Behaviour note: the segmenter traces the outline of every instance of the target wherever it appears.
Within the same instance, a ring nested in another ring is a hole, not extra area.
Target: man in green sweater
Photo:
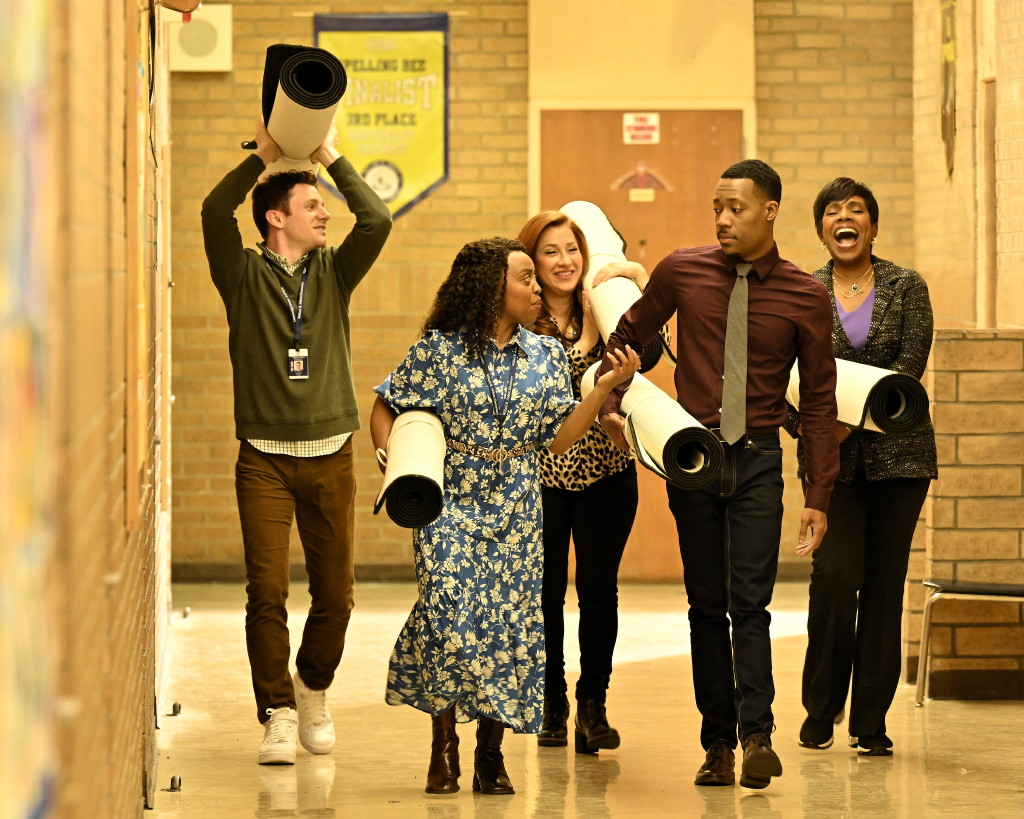
[[[259,753],[259,764],[294,764],[297,738],[312,753],[330,753],[336,738],[325,695],[340,662],[353,600],[353,511],[355,492],[351,433],[360,427],[351,369],[349,306],[352,292],[372,266],[392,229],[389,210],[335,147],[335,128],[310,158],[325,167],[355,218],[354,226],[338,247],[328,246],[326,228],[330,217],[311,170],[275,173],[256,185],[260,176],[282,153],[261,121],[255,138],[256,148],[210,192],[202,207],[204,242],[212,278],[224,302],[229,326],[229,353],[232,366],[236,436],[240,441],[235,480],[247,576],[246,639],[258,716],[266,731]],[[293,517],[298,524],[308,576],[311,604],[292,676],[286,604],[289,580],[289,538]],[[251,189],[255,223],[264,239],[257,250],[245,248],[234,213]]]

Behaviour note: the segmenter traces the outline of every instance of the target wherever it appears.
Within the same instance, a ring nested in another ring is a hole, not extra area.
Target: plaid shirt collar
[[[257,245],[266,257],[273,261],[285,271],[287,275],[292,276],[303,266],[311,255],[312,251],[308,252],[298,259],[293,263],[289,263],[284,257],[267,247],[266,242],[262,242]]]

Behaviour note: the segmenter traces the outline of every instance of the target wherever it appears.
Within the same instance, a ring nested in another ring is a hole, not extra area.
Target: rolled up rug
[[[923,427],[929,420],[929,399],[925,387],[918,379],[906,374],[841,359],[836,359],[837,379],[836,394],[838,410],[838,419],[841,423],[871,431],[895,434],[905,434]],[[799,368],[794,365],[785,399],[799,411]]]
[[[601,209],[593,203],[578,200],[565,204],[560,210],[577,224],[586,238],[590,259],[585,284],[589,286],[600,269],[610,262],[626,262],[624,253],[625,243]],[[641,296],[642,292],[632,280],[624,277],[615,277],[590,290],[590,304],[603,341],[607,341],[622,316]],[[664,339],[659,335],[638,352],[641,362],[640,372],[647,372],[655,366],[665,352]]]
[[[262,110],[268,133],[282,150],[282,157],[268,167],[268,173],[296,168],[311,169],[310,155],[320,146],[327,135],[347,85],[347,74],[340,60],[325,49],[285,44],[275,44],[267,48],[262,90]]]
[[[681,489],[699,489],[708,485],[720,476],[724,455],[722,444],[716,436],[682,408],[679,403],[641,375],[636,374],[624,395],[621,408],[626,417],[627,440],[634,455],[641,464]],[[592,389],[599,362],[588,369],[581,382],[581,392],[585,397]]]
[[[374,515],[386,504],[387,515],[398,525],[407,528],[419,528],[433,522],[440,514],[443,502],[443,481],[446,446],[442,425],[435,413],[423,410],[410,410],[396,416],[388,441],[382,486],[374,505]]]

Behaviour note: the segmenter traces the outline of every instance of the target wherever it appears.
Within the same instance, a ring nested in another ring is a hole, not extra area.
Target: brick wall
[[[237,143],[251,134],[259,109],[263,62],[267,46],[276,42],[313,44],[311,12],[324,10],[322,5],[244,0],[234,3],[234,71],[228,74],[172,74],[173,195],[172,234],[175,279],[173,369],[175,389],[174,561],[175,577],[243,577],[241,547],[233,485],[233,465],[236,454],[224,309],[208,276],[198,216],[202,199],[221,176],[243,158]],[[399,219],[377,265],[355,294],[351,308],[355,378],[363,424],[368,421],[374,387],[400,360],[416,335],[438,286],[462,243],[485,235],[516,234],[527,214],[526,0],[483,3],[460,1],[445,5],[450,17],[450,179]],[[355,435],[357,482],[357,576],[411,578],[410,534],[370,511],[381,481],[366,431]],[[344,13],[436,13],[436,3],[414,0],[408,2],[345,4]],[[339,239],[352,222],[343,204],[328,194],[332,236]],[[259,240],[244,205],[239,214],[248,245]],[[301,553],[295,544],[292,561],[299,562]]]
[[[937,431],[940,476],[933,486],[924,571],[927,576],[964,581],[1024,583],[1024,369],[1024,332],[978,330],[970,331],[940,330],[937,335],[932,368],[935,427]],[[932,653],[930,689],[932,697],[1024,697],[1024,607],[1016,604],[963,601],[938,602],[933,610]],[[918,612],[923,608],[923,591],[912,587],[911,607]],[[912,641],[920,634],[920,617],[915,615],[907,625]]]
[[[54,318],[49,353],[54,390],[57,482],[52,509],[57,534],[53,570],[59,663],[57,714],[58,764],[52,815],[60,817],[142,815],[146,761],[154,763],[154,526],[157,515],[152,484],[155,348],[149,308],[158,311],[161,289],[153,286],[155,204],[160,188],[145,125],[151,122],[147,92],[149,46],[137,38],[148,29],[148,0],[67,0],[53,17],[50,117],[41,136],[55,146],[51,158],[58,182],[41,235],[55,237],[53,276],[48,283]],[[148,68],[140,83],[139,64]]]

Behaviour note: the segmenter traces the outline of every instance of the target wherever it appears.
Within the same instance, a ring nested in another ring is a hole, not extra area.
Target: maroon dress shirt
[[[800,378],[800,411],[807,468],[805,506],[825,512],[838,470],[836,374],[832,340],[832,309],[827,289],[816,279],[780,257],[774,244],[770,253],[750,262],[748,319],[747,428],[780,427],[788,417],[785,396],[794,362],[798,362]],[[608,351],[628,345],[639,351],[676,312],[677,365],[674,373],[678,401],[687,412],[710,429],[719,426],[724,375],[724,352],[728,302],[736,278],[735,265],[743,259],[727,255],[716,245],[675,250],[658,264],[641,299],[622,317],[607,343]],[[618,412],[625,386],[620,384],[605,402],[600,414]]]

